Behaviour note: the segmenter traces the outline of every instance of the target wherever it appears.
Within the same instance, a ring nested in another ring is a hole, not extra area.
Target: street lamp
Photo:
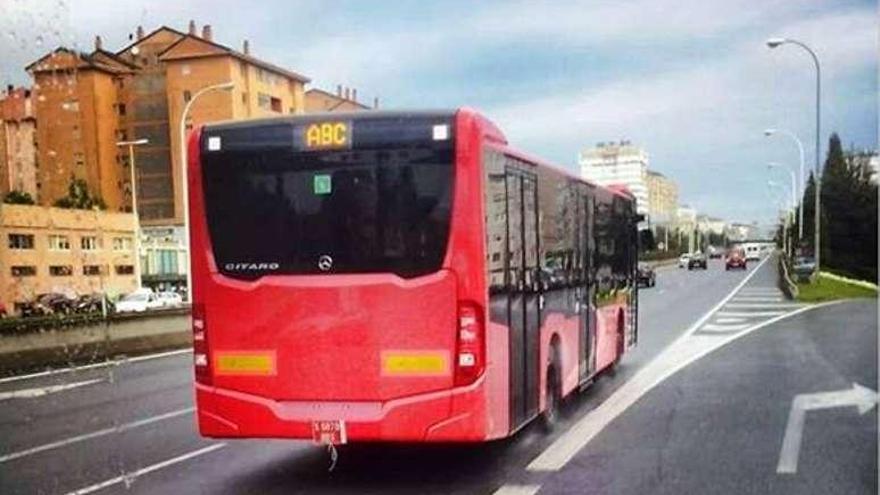
[[[803,230],[804,226],[803,211],[803,194],[805,186],[805,165],[803,145],[800,139],[792,132],[782,129],[775,129],[771,128],[764,131],[765,136],[770,137],[777,133],[785,135],[794,140],[798,148],[800,162],[799,189],[800,207],[798,211],[799,218],[798,225],[798,237],[799,241],[803,241]]]
[[[136,284],[137,289],[142,288],[142,278],[140,256],[140,230],[139,215],[137,207],[137,196],[136,165],[134,147],[148,144],[149,140],[145,138],[143,139],[116,142],[116,147],[128,147],[129,164],[131,172],[131,190],[132,212],[135,218],[135,234],[134,238],[135,242],[135,256],[134,265]]]
[[[781,210],[786,210],[785,205],[786,202],[784,198],[785,192],[785,187],[782,185],[772,180],[767,181],[768,190],[772,193],[773,189],[776,188],[780,191],[781,195],[775,197],[775,204],[780,207]],[[783,248],[783,253],[789,254],[788,231],[792,215],[790,212],[786,211],[785,217],[783,220],[783,230],[782,234]],[[794,200],[794,193],[792,189],[792,200]],[[792,179],[794,178],[792,171]]]
[[[774,162],[769,162],[767,165],[768,169],[779,168],[786,168],[790,175],[791,183],[791,204],[792,208],[797,208],[798,205],[797,196],[798,189],[797,189],[795,172],[791,169],[783,166],[778,163]]]
[[[821,229],[820,222],[820,186],[821,182],[820,178],[821,174],[820,165],[820,121],[821,83],[821,69],[819,60],[814,51],[804,43],[794,39],[774,37],[765,41],[767,45],[771,50],[785,44],[793,44],[807,51],[811,57],[815,65],[816,71],[816,106],[815,165],[815,173],[814,177],[815,183],[814,217],[814,249],[815,271],[818,275],[820,268],[820,233]]]
[[[228,81],[223,83],[207,86],[197,91],[184,106],[179,123],[179,136],[180,162],[182,169],[182,189],[185,245],[187,250],[186,261],[186,265],[187,299],[192,303],[192,285],[190,232],[188,184],[187,146],[186,139],[186,122],[187,116],[192,106],[199,97],[211,91],[221,90],[226,91],[230,91],[235,87],[234,82]]]

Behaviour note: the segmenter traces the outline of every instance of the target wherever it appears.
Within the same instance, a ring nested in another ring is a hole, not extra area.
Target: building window
[[[68,237],[63,235],[49,235],[49,249],[56,251],[66,251],[70,250],[70,245]]]
[[[272,97],[270,101],[271,110],[278,113],[282,113],[282,105],[281,100],[280,98]]]
[[[72,266],[68,265],[59,265],[57,266],[50,266],[49,271],[51,276],[70,276],[73,274],[73,270]]]
[[[181,67],[181,74],[185,76],[190,74],[191,70],[190,71],[190,66],[187,64],[183,64]]]
[[[162,275],[173,274],[178,274],[177,252],[175,250],[161,249],[156,251],[157,273]]]
[[[114,237],[113,240],[113,247],[114,251],[130,251],[132,247],[132,238],[128,237]]]
[[[115,269],[117,275],[130,275],[134,274],[134,266],[132,265],[117,265],[116,264]]]
[[[192,96],[190,91],[188,90],[184,90],[183,93],[183,98],[184,102],[188,102],[191,100]]]
[[[126,114],[126,105],[123,103],[119,103],[117,106],[117,111],[119,116],[125,116]]]
[[[22,250],[27,249],[34,249],[34,235],[30,234],[9,234],[8,237],[9,244],[8,245],[10,249]]]
[[[100,244],[99,239],[95,236],[85,236],[81,238],[81,249],[85,251],[92,251],[100,249]]]
[[[34,266],[22,265],[24,266],[11,266],[11,275],[14,277],[36,276],[36,267]]]
[[[241,100],[242,104],[247,104],[248,98],[248,93],[246,92],[242,92],[241,96]]]
[[[268,109],[271,107],[271,103],[272,97],[269,95],[262,93],[258,93],[258,106],[262,108]]]
[[[73,100],[65,102],[62,105],[62,109],[69,111],[76,112],[80,111],[79,110],[79,104],[78,100]]]
[[[101,265],[83,265],[83,274],[89,276],[97,276],[101,275],[103,271]]]

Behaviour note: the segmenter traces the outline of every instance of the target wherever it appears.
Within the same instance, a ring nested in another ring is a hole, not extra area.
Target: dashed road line
[[[103,382],[106,381],[102,378],[62,384],[9,391],[4,392],[0,392],[0,401],[12,399],[25,399],[42,397],[48,395],[78,388]]]
[[[24,450],[0,456],[0,463],[3,463],[44,452],[64,447],[73,444],[115,433],[121,433],[125,431],[155,423],[165,420],[192,413],[195,409],[191,407],[151,417],[146,418],[132,422],[87,433],[34,447]]]
[[[77,371],[93,369],[151,360],[180,355],[193,352],[191,348],[183,349],[127,358],[123,359],[109,360],[98,363],[94,363],[86,365],[55,369],[30,374],[13,376],[0,378],[0,384],[55,375]]]
[[[139,477],[150,473],[209,453],[225,447],[227,443],[218,443],[193,451],[187,453],[128,473],[70,492],[66,495],[84,495],[98,491],[108,487],[122,483],[125,484],[126,488],[130,487]]]

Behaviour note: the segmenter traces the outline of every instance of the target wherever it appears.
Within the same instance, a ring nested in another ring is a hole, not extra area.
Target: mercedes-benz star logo
[[[317,264],[318,268],[322,271],[329,271],[332,267],[333,263],[333,259],[328,255],[323,255],[319,257]]]

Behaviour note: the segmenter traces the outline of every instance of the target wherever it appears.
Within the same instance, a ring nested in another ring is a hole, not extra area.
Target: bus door
[[[593,273],[594,199],[588,190],[586,195],[580,196],[578,221],[581,229],[578,241],[582,258],[582,268],[583,272],[582,281],[577,290],[577,303],[579,314],[581,337],[579,344],[579,378],[582,383],[589,378],[595,371],[595,321],[593,307],[593,303],[595,299],[595,286]]]
[[[538,278],[539,249],[538,244],[537,182],[535,175],[518,169],[506,168],[507,225],[509,261],[510,368],[511,428],[516,428],[536,415],[539,407],[539,383],[540,379],[539,360],[540,286]]]

